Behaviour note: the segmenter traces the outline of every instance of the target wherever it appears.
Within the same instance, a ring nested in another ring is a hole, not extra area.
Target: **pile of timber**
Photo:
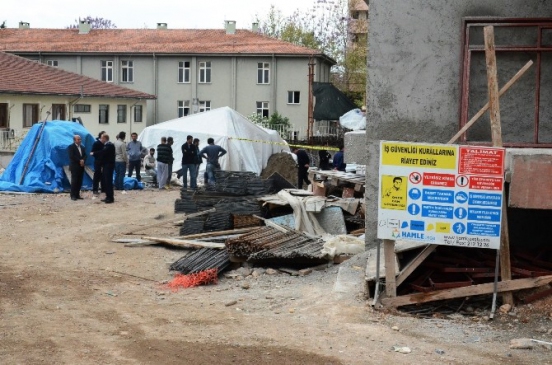
[[[224,250],[207,248],[203,248],[189,254],[189,255],[184,256],[175,262],[170,266],[170,271],[178,271],[184,274],[190,274],[216,268],[218,273],[220,273],[230,265],[229,254]]]

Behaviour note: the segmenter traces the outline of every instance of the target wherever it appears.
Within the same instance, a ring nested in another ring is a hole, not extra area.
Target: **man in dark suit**
[[[80,195],[80,191],[82,186],[86,156],[85,149],[81,144],[82,138],[78,135],[74,135],[73,139],[74,143],[68,146],[67,150],[68,152],[70,162],[71,182],[71,200],[75,201],[78,199],[83,199]]]
[[[93,187],[93,194],[98,196],[100,186],[102,179],[101,161],[95,156],[94,164]],[[105,131],[101,131],[98,136],[98,137],[92,146],[92,152],[96,152],[102,150],[104,146],[101,140],[101,136],[105,133]]]
[[[308,186],[311,182],[308,179],[308,171],[310,163],[310,159],[307,153],[304,149],[300,149],[296,146],[293,151],[297,155],[298,173],[298,188],[302,190],[303,182],[305,182]]]
[[[114,202],[113,176],[115,165],[115,157],[116,153],[114,144],[109,141],[109,135],[105,133],[101,136],[100,140],[103,146],[103,149],[89,153],[95,157],[96,161],[99,161],[102,171],[102,182],[101,180],[102,192],[106,193],[106,198],[101,200],[108,204]]]

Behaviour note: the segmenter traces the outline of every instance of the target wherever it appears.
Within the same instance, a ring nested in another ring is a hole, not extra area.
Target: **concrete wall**
[[[370,13],[368,68],[368,99],[367,152],[368,156],[366,190],[367,218],[366,243],[371,246],[376,242],[377,226],[377,207],[379,148],[380,140],[445,143],[459,128],[460,72],[462,44],[461,29],[463,17],[485,16],[500,17],[541,17],[551,14],[552,3],[539,0],[415,0],[408,1],[396,0],[371,0]],[[525,108],[508,110],[513,114],[504,121],[513,133],[526,134],[527,123],[520,123],[518,127],[512,128],[513,121],[522,119],[526,114]],[[499,64],[499,73],[502,80],[520,67],[524,60],[519,59]],[[473,104],[470,115],[474,114],[473,108],[478,106]],[[521,85],[522,92],[529,87]]]

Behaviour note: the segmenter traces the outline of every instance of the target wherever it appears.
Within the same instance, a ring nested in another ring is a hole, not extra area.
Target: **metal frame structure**
[[[470,81],[470,69],[472,57],[472,53],[485,52],[484,45],[479,46],[470,44],[470,32],[473,28],[491,25],[495,27],[520,28],[534,28],[537,32],[537,41],[536,45],[527,46],[513,45],[496,45],[495,52],[525,53],[530,52],[536,54],[535,102],[534,109],[534,134],[532,143],[523,143],[507,141],[504,144],[505,147],[531,147],[552,148],[552,143],[539,143],[540,92],[541,88],[541,78],[542,52],[552,52],[552,46],[542,46],[543,30],[548,30],[552,31],[552,18],[463,18],[462,27],[462,53],[461,76],[462,74],[461,85],[460,117],[459,128],[462,128],[468,121]],[[464,143],[470,144],[465,132],[459,140]],[[472,142],[481,145],[485,145],[485,142]],[[489,140],[488,145],[492,144]]]

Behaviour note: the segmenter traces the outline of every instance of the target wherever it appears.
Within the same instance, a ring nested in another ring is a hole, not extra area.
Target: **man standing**
[[[103,148],[99,151],[91,152],[95,159],[100,162],[102,171],[103,171],[102,178],[102,190],[106,195],[105,199],[101,200],[108,204],[109,204],[114,202],[113,179],[113,174],[115,166],[115,157],[116,159],[115,147],[113,143],[109,141],[109,135],[106,133],[104,133],[101,138]]]
[[[115,190],[124,190],[124,179],[127,163],[128,165],[128,159],[126,147],[126,143],[124,142],[126,135],[125,131],[120,132],[116,141],[114,144],[115,150]]]
[[[295,147],[293,151],[297,156],[298,170],[298,188],[302,190],[303,184],[303,180],[307,185],[311,183],[308,179],[308,171],[310,163],[310,159],[308,155],[304,149],[300,149]]]
[[[134,132],[131,135],[131,141],[127,145],[126,149],[128,157],[128,177],[132,177],[133,173],[133,170],[136,170],[136,178],[139,183],[141,180],[140,170],[141,168],[141,156],[143,148],[141,142],[137,140],[138,134]]]
[[[94,163],[93,187],[92,191],[94,195],[98,195],[100,188],[100,184],[102,180],[102,175],[101,162],[98,157],[95,156]],[[105,131],[101,131],[98,135],[98,137],[94,143],[93,143],[91,151],[91,156],[95,152],[102,150],[104,145],[101,140],[101,138]]]
[[[79,135],[74,135],[73,140],[75,142],[68,146],[67,150],[68,152],[70,162],[71,182],[71,200],[75,201],[78,199],[83,199],[80,195],[80,191],[82,186],[86,156],[84,147],[80,145],[82,140]]]
[[[196,173],[196,183],[197,181],[198,176],[199,178],[199,173],[200,165],[202,164],[203,160],[202,156],[198,153],[195,159]],[[198,138],[194,138],[193,141],[194,146],[196,147],[199,152],[199,145],[200,141]],[[205,170],[204,175],[204,184],[207,185],[207,173]]]
[[[168,189],[166,186],[168,170],[168,164],[173,162],[173,158],[172,151],[171,147],[167,143],[167,138],[162,136],[161,143],[157,147],[157,179],[160,190],[165,188]]]
[[[198,147],[193,144],[193,136],[188,135],[185,143],[181,146],[182,154],[182,163],[183,185],[183,189],[187,189],[188,185],[187,175],[189,170],[190,176],[190,185],[191,189],[197,189],[197,183],[196,166],[195,164],[198,153]]]
[[[319,150],[319,166],[320,170],[330,170],[330,163],[329,161],[331,157],[331,154],[326,150]]]
[[[344,162],[344,148],[343,146],[339,146],[339,151],[334,155],[333,162],[333,166],[334,170],[336,170],[345,172],[346,170],[346,165]]]
[[[168,172],[167,183],[166,183],[169,188],[171,187],[172,171],[173,164],[174,160],[174,158],[173,157],[170,163],[168,163]],[[168,138],[167,136],[167,145],[170,147],[171,151],[171,156],[173,156],[173,153],[172,146],[174,143],[173,137],[169,136]]]
[[[201,150],[200,155],[207,160],[206,171],[208,175],[208,181],[209,185],[214,185],[216,181],[215,174],[216,170],[220,169],[220,165],[218,159],[227,153],[227,151],[221,147],[214,144],[214,138],[207,138],[208,145]]]

